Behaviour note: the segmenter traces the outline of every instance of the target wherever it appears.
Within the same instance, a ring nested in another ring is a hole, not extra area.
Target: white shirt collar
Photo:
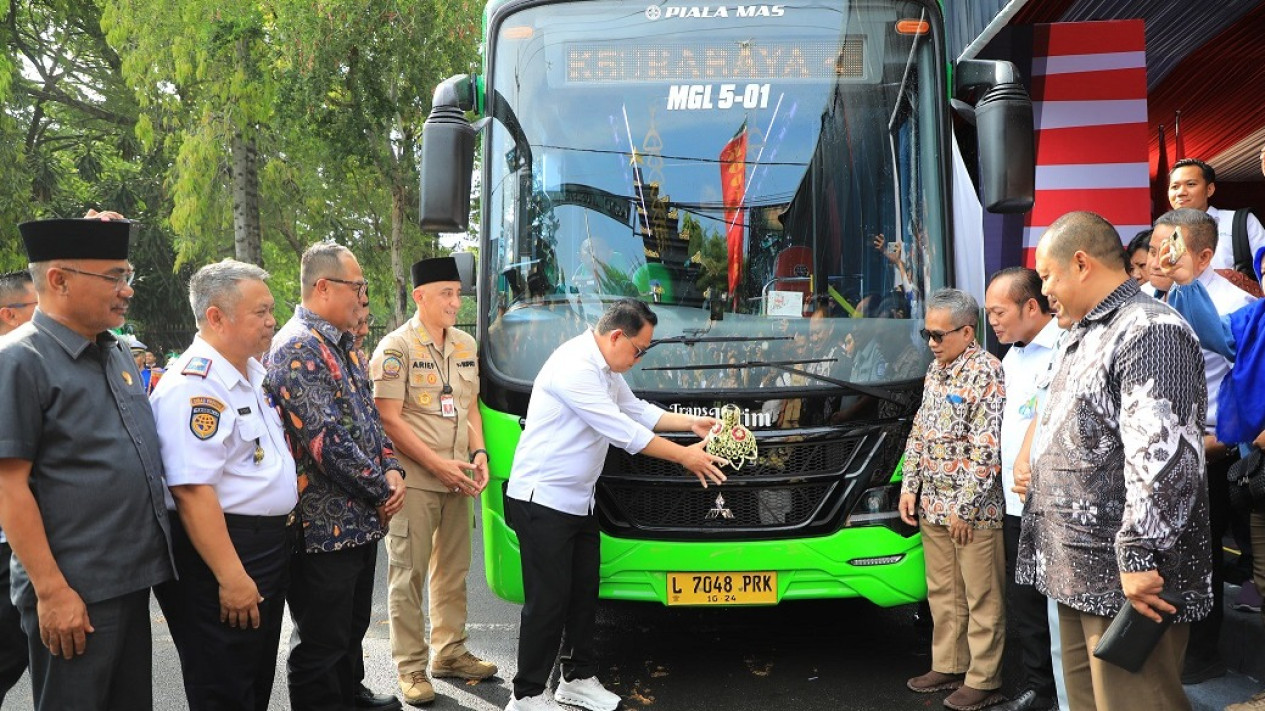
[[[604,375],[610,375],[612,372],[610,367],[597,344],[597,333],[591,328],[586,330],[583,350],[588,357],[597,365]]]
[[[1050,350],[1056,348],[1059,339],[1063,331],[1058,325],[1057,318],[1053,316],[1037,335],[1033,339],[1029,346],[1034,344]]]
[[[239,385],[247,389],[251,388],[256,384],[261,384],[266,371],[253,357],[248,360],[247,368],[251,378],[246,377],[216,349],[199,335],[195,335],[194,341],[190,348],[190,352],[197,357],[203,357],[212,361],[209,377],[213,377],[220,381],[227,389],[231,390]],[[217,360],[220,367],[216,367]]]

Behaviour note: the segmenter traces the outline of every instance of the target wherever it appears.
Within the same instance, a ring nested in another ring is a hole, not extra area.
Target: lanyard
[[[444,372],[441,376],[443,384],[440,396],[440,405],[442,417],[457,421],[458,417],[453,395],[453,390],[450,384],[451,366],[451,361],[444,357],[442,352],[436,347],[433,340],[425,343],[434,360],[444,360],[445,365]],[[453,445],[455,449],[458,432],[454,428],[454,440]],[[439,371],[437,363],[435,370]]]
[[[432,338],[432,340],[424,342],[436,363],[436,371],[439,372],[438,361],[443,361],[445,365],[444,373],[440,376],[443,384],[441,394],[448,395],[452,394],[453,390],[450,384],[450,371],[451,363],[448,359],[444,358],[443,353],[437,349]],[[415,328],[415,334],[421,340],[421,335]]]

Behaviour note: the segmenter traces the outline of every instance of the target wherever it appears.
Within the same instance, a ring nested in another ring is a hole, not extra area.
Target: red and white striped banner
[[[1036,243],[1049,224],[1068,211],[1087,210],[1098,213],[1115,225],[1124,243],[1150,225],[1150,210],[1147,117],[1147,89],[1144,24],[1140,19],[1119,21],[1064,23],[1033,26],[1032,92],[1036,127],[1036,201],[1025,222],[1024,261],[1031,267]]]

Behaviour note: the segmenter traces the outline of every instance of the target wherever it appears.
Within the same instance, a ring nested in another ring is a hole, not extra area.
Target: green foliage
[[[87,208],[114,209],[144,224],[131,257],[142,277],[129,319],[144,341],[164,350],[184,348],[193,328],[185,291],[193,269],[234,254],[231,140],[238,134],[257,148],[262,252],[281,320],[289,317],[299,297],[298,270],[301,251],[316,241],[333,239],[353,249],[371,283],[371,305],[382,327],[409,313],[407,271],[412,261],[448,251],[416,225],[417,154],[433,87],[449,75],[472,71],[480,37],[480,0],[275,0],[271,3],[194,0],[34,0],[0,5],[0,190],[0,269],[24,264],[15,224],[31,218],[81,215]]]
[[[718,229],[705,229],[697,218],[687,213],[683,216],[680,229],[681,235],[689,235],[689,248],[690,260],[702,267],[697,282],[700,292],[711,288],[714,295],[724,293],[728,287],[728,253],[727,244]]]

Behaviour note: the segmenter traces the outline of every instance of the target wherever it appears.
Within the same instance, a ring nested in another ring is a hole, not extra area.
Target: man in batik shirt
[[[343,711],[348,708],[400,709],[400,702],[392,695],[376,695],[364,686],[361,641],[370,621],[377,548],[388,520],[404,504],[403,474],[373,402],[362,353],[355,348],[353,331],[363,317],[368,285],[354,255],[343,246],[325,242],[307,249],[301,261],[302,304],[275,337],[267,358],[265,386],[280,407],[298,472],[299,503],[296,511],[302,533],[302,551],[293,557],[287,601],[297,630],[288,661],[288,683],[291,707],[308,711]]]
[[[944,289],[933,294],[926,304],[925,328],[921,332],[935,358],[926,375],[922,402],[913,424],[905,453],[900,515],[907,524],[920,524],[925,558],[928,599],[933,621],[931,671],[907,681],[907,686],[919,694],[954,689],[943,705],[958,711],[980,709],[1006,700],[999,692],[1004,644],[1004,580],[1005,562],[1002,529],[1004,511],[999,446],[1005,396],[1004,377],[1000,362],[974,342],[980,307],[971,295],[955,289]]]
[[[1071,324],[1032,448],[1032,476],[1022,522],[1017,577],[1057,601],[1067,694],[1071,708],[1104,711],[1143,709],[1190,710],[1180,679],[1190,622],[1205,617],[1211,606],[1208,492],[1204,482],[1203,435],[1207,395],[1203,356],[1193,332],[1174,310],[1143,294],[1124,269],[1118,233],[1105,219],[1091,212],[1072,212],[1056,220],[1044,234],[1036,250],[1036,268],[1061,320]],[[1136,674],[1090,655],[1117,612],[1127,604],[1158,623],[1161,612],[1177,616]],[[1164,590],[1182,597],[1180,611],[1157,595]]]

